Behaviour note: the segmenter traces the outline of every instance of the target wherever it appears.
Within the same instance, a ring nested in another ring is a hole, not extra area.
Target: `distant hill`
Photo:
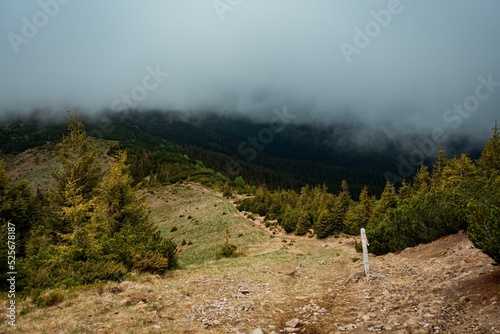
[[[92,136],[119,141],[121,146],[133,152],[159,151],[180,153],[194,160],[202,161],[205,166],[232,179],[239,174],[250,184],[256,185],[265,183],[270,189],[287,188],[299,189],[306,184],[315,185],[326,184],[331,191],[337,192],[343,179],[347,180],[352,193],[356,198],[362,186],[367,185],[371,194],[380,194],[386,181],[383,173],[390,172],[397,173],[399,155],[408,156],[400,140],[381,140],[376,149],[356,146],[353,138],[357,131],[364,131],[359,125],[343,123],[324,125],[298,124],[291,123],[281,128],[279,123],[274,126],[262,121],[255,121],[242,117],[233,117],[210,113],[201,114],[185,117],[180,113],[170,112],[151,111],[147,112],[108,113],[95,117],[82,116],[88,133]],[[0,149],[4,154],[18,153],[51,141],[58,141],[65,130],[64,122],[43,123],[31,117],[13,122],[5,122],[0,125]],[[462,143],[456,142],[449,152],[462,152],[464,147],[472,147],[466,140]],[[468,150],[472,158],[478,155],[479,150]]]

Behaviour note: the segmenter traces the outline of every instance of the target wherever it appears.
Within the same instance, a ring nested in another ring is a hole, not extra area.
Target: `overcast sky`
[[[451,127],[455,130],[488,133],[495,119],[500,117],[500,84],[483,85],[478,77],[482,76],[485,81],[500,82],[500,2],[496,0],[376,0],[364,1],[342,0],[154,0],[142,1],[120,0],[43,0],[39,1],[0,1],[0,113],[27,111],[37,108],[59,111],[76,108],[88,111],[126,107],[172,109],[186,111],[215,109],[230,113],[254,114],[285,105],[302,119],[321,120],[350,116],[368,122],[384,121],[415,128]],[[465,102],[469,103],[470,112],[445,111]]]

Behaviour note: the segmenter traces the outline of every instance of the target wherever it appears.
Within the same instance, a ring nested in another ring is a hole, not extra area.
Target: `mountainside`
[[[410,151],[402,142],[416,142],[417,137],[388,138],[385,134],[379,133],[366,148],[355,139],[366,131],[360,123],[340,122],[328,125],[301,124],[292,122],[284,124],[253,120],[243,117],[233,117],[207,113],[188,116],[173,112],[131,112],[103,114],[96,118],[82,116],[89,135],[120,142],[120,146],[135,152],[148,151],[165,151],[185,154],[194,160],[202,161],[205,166],[232,179],[240,175],[251,185],[265,184],[271,189],[299,189],[306,184],[313,185],[326,184],[334,194],[340,190],[341,181],[346,179],[355,199],[364,185],[368,186],[369,193],[379,195],[382,191],[386,181],[384,174],[388,172],[398,175],[399,156],[407,157]],[[1,124],[0,129],[0,148],[5,153],[18,153],[49,141],[57,141],[64,132],[64,125],[54,121],[50,123],[40,121],[34,117]],[[450,156],[464,152],[475,158],[480,152],[477,145],[464,138],[458,137],[446,145]],[[434,155],[425,158],[427,165],[433,160]]]
[[[90,139],[96,146],[99,161],[106,162],[118,147],[127,147],[138,160],[131,165],[133,175],[143,163],[164,162],[169,169],[166,183],[153,183],[154,175],[142,173],[144,186],[138,191],[150,212],[150,220],[162,236],[176,245],[178,269],[161,275],[131,272],[117,281],[98,281],[86,286],[57,285],[17,300],[17,331],[21,333],[77,333],[81,332],[130,333],[320,333],[389,331],[399,333],[500,333],[499,307],[500,289],[500,269],[467,239],[471,231],[450,235],[430,243],[381,256],[370,255],[371,274],[365,278],[361,256],[356,250],[359,238],[355,232],[349,236],[338,232],[323,239],[314,238],[313,229],[308,229],[305,236],[286,233],[274,218],[236,209],[236,204],[250,196],[241,192],[240,182],[233,182],[228,194],[222,195],[228,185],[223,176],[205,167],[202,163],[183,154],[180,145],[124,121],[118,132],[129,134],[123,142],[99,139]],[[57,165],[56,152],[64,145],[48,143],[7,157],[6,168],[12,178],[28,178],[32,184],[44,190],[50,185],[50,170]],[[463,157],[443,163],[444,182],[455,182],[454,173],[459,173],[464,178],[471,162]],[[334,198],[318,188],[301,191],[297,204],[306,205],[332,197],[335,203],[341,203],[342,193]],[[413,195],[432,193],[430,178],[438,179],[422,167],[413,186],[420,192]],[[240,257],[218,259],[217,254],[223,245],[232,245]],[[271,205],[272,197],[259,187],[253,197]],[[496,161],[497,156],[486,148],[478,165]],[[360,203],[350,203],[349,212],[355,213],[360,204],[374,200],[361,196]],[[370,237],[370,250],[374,251],[385,236]],[[498,131],[495,126],[494,136],[485,147],[497,147]],[[381,207],[388,200],[386,192],[377,202],[375,208]],[[420,230],[433,227],[419,216]],[[407,184],[400,193],[406,196],[412,191]],[[397,236],[404,238],[407,232],[402,228]],[[427,203],[423,211],[433,212]],[[2,323],[0,329],[6,331],[8,324]],[[27,141],[30,135],[16,137]],[[6,297],[1,307],[8,307]],[[283,199],[293,194],[282,193]]]
[[[261,218],[249,219],[239,214],[231,203],[213,191],[194,184],[168,186],[146,193],[153,217],[167,236],[172,236],[178,241],[186,239],[187,243],[180,252],[181,269],[163,276],[138,275],[120,283],[109,283],[78,290],[48,292],[42,297],[54,303],[45,308],[37,308],[28,299],[19,303],[18,333],[204,333],[245,333],[260,328],[267,334],[295,326],[289,333],[363,333],[383,330],[398,333],[500,333],[499,307],[500,289],[500,268],[491,266],[491,259],[472,246],[465,233],[449,236],[429,244],[407,249],[399,254],[370,256],[371,276],[364,277],[362,260],[354,248],[355,237],[330,238],[321,240],[272,233],[263,226]],[[212,245],[222,242],[223,235],[211,232],[218,223],[231,225],[232,240],[247,253],[245,257],[214,261]],[[6,332],[6,323],[1,323],[0,332]],[[179,229],[171,233],[173,225]]]

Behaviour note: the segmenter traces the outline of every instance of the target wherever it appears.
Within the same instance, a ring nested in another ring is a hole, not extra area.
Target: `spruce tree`
[[[372,214],[373,208],[373,199],[368,195],[368,191],[366,186],[362,188],[360,195],[359,203],[351,206],[346,214],[345,220],[346,230],[347,234],[357,235],[360,231],[360,227],[366,227],[370,218]]]
[[[447,153],[444,147],[440,145],[438,152],[438,156],[432,167],[432,181],[434,185],[440,184],[441,182],[441,178],[443,171],[447,164]]]
[[[4,239],[0,246],[1,258],[0,269],[0,287],[3,288],[7,287],[7,272],[12,271],[8,267],[8,261],[12,261],[12,258],[8,258],[8,255],[13,256],[18,260],[26,255],[26,244],[31,230],[34,224],[38,219],[38,206],[33,195],[30,187],[28,181],[24,180],[13,182],[7,173],[5,164],[0,156],[0,232]],[[15,249],[9,249],[8,240],[12,241],[11,245],[15,245]],[[13,235],[8,233],[16,231]],[[11,251],[15,251],[14,255]]]
[[[478,160],[478,164],[483,174],[487,176],[494,172],[500,172],[500,129],[496,121],[493,130],[493,134],[491,138],[487,141],[480,157]]]
[[[311,219],[308,213],[305,210],[301,210],[299,214],[298,219],[297,226],[296,224],[295,234],[299,236],[307,234],[307,233],[312,226]]]
[[[427,166],[423,164],[422,163],[419,169],[414,177],[413,187],[412,188],[415,194],[416,193],[421,193],[419,194],[425,193],[429,191],[430,187],[431,180],[429,171]]]
[[[93,140],[86,135],[83,125],[79,120],[77,114],[73,115],[68,114],[68,119],[66,124],[70,133],[63,137],[58,154],[60,162],[59,168],[52,172],[56,187],[49,192],[50,207],[46,212],[47,227],[52,230],[53,236],[73,232],[76,226],[83,224],[89,219],[92,209],[92,203],[93,199],[97,194],[98,186],[102,179],[103,173],[102,166],[99,160],[99,153]],[[74,216],[70,217],[69,213],[74,205],[79,205],[81,209],[86,208],[87,214],[80,212],[78,218]],[[75,219],[80,219],[79,223]]]
[[[119,262],[124,264],[128,270],[147,271],[159,273],[176,267],[176,246],[169,240],[163,239],[155,226],[149,219],[148,211],[142,199],[138,197],[136,188],[132,186],[132,179],[128,172],[128,168],[126,164],[127,156],[125,152],[118,152],[111,165],[110,171],[104,178],[100,188],[100,212],[104,214],[103,220],[107,225],[106,229],[107,233],[104,253],[117,255]]]
[[[162,238],[157,228],[149,221],[147,208],[141,198],[137,197],[137,189],[132,186],[133,181],[128,172],[125,153],[119,152],[104,174],[99,161],[99,155],[96,146],[83,130],[83,126],[75,116],[70,116],[68,122],[69,135],[64,137],[60,150],[61,163],[59,169],[53,173],[55,184],[49,195],[49,204],[45,209],[45,224],[38,225],[32,232],[28,242],[26,259],[19,264],[26,278],[19,285],[35,289],[62,285],[67,286],[92,283],[96,281],[119,280],[130,270],[161,273],[176,266],[176,246],[170,241]]]
[[[332,210],[331,210],[334,217],[334,222],[333,231],[334,233],[347,232],[345,225],[345,220],[347,212],[350,206],[352,201],[349,190],[346,180],[341,181],[341,191],[337,197],[334,205]]]
[[[313,226],[315,232],[318,239],[326,238],[334,233],[335,229],[335,218],[333,214],[327,209],[323,209],[320,213],[318,219]]]
[[[500,263],[500,174],[494,174],[487,178],[483,178],[476,182],[476,195],[471,198],[468,205],[469,212],[467,216],[468,226],[468,237],[474,245],[492,258],[498,263]]]

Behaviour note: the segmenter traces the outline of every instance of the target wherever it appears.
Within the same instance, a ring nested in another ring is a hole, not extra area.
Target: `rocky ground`
[[[491,265],[491,260],[474,247],[467,239],[466,233],[445,237],[433,243],[408,249],[397,255],[393,254],[372,258],[372,273],[367,279],[361,273],[356,273],[347,278],[341,277],[333,284],[324,285],[332,292],[332,296],[323,300],[328,302],[328,321],[323,322],[325,326],[331,321],[331,332],[349,331],[359,333],[378,331],[393,331],[399,333],[500,333],[500,325],[498,300],[500,296],[500,269]]]
[[[263,227],[260,219],[243,219],[233,206],[218,194],[191,185],[171,191],[160,190],[148,196],[154,216],[172,222],[177,216],[178,238],[190,238],[211,221],[224,218],[232,221],[238,232],[234,237],[241,247],[248,243],[246,256],[232,259],[213,260],[212,254],[202,262],[193,260],[182,268],[164,276],[138,275],[120,283],[109,283],[86,290],[58,291],[64,298],[50,307],[38,308],[28,300],[19,301],[16,333],[181,333],[185,334],[242,333],[246,334],[297,333],[356,333],[379,332],[408,333],[500,333],[500,267],[492,265],[492,260],[477,249],[469,242],[465,233],[449,236],[429,244],[407,249],[401,253],[370,257],[371,274],[366,278],[363,271],[362,256],[354,250],[355,237],[330,238],[322,240],[270,232]],[[196,256],[196,252],[213,252],[201,247],[208,233],[200,230],[199,237],[192,240],[197,248],[187,248],[180,256]],[[4,322],[0,326],[0,334],[15,331]],[[171,211],[159,210],[164,205],[170,205]],[[7,304],[5,297],[0,306],[5,309]],[[210,217],[209,212],[217,212],[222,211]]]
[[[272,295],[272,288],[269,283],[240,284],[235,280],[235,285],[222,284],[219,292],[225,296],[211,303],[192,304],[189,316],[204,328],[221,327],[242,318],[253,319],[256,327],[252,333],[357,333],[376,332],[413,333],[500,333],[500,325],[498,299],[500,295],[500,269],[492,265],[491,260],[479,251],[468,241],[465,233],[447,237],[432,243],[408,249],[400,253],[371,258],[371,273],[367,278],[359,265],[352,267],[352,272],[344,268],[334,269],[341,261],[334,260],[323,262],[323,271],[332,272],[327,277],[321,273],[316,273],[323,278],[319,281],[311,279],[311,284],[317,284],[312,291],[325,291],[319,295],[313,293],[295,297],[287,302],[286,294],[281,298],[293,307],[286,312],[280,309],[280,298]],[[264,316],[260,311],[267,313],[286,313],[281,322],[259,326]],[[286,275],[293,276],[307,275],[300,266]],[[227,326],[222,332],[247,333],[236,327]]]

